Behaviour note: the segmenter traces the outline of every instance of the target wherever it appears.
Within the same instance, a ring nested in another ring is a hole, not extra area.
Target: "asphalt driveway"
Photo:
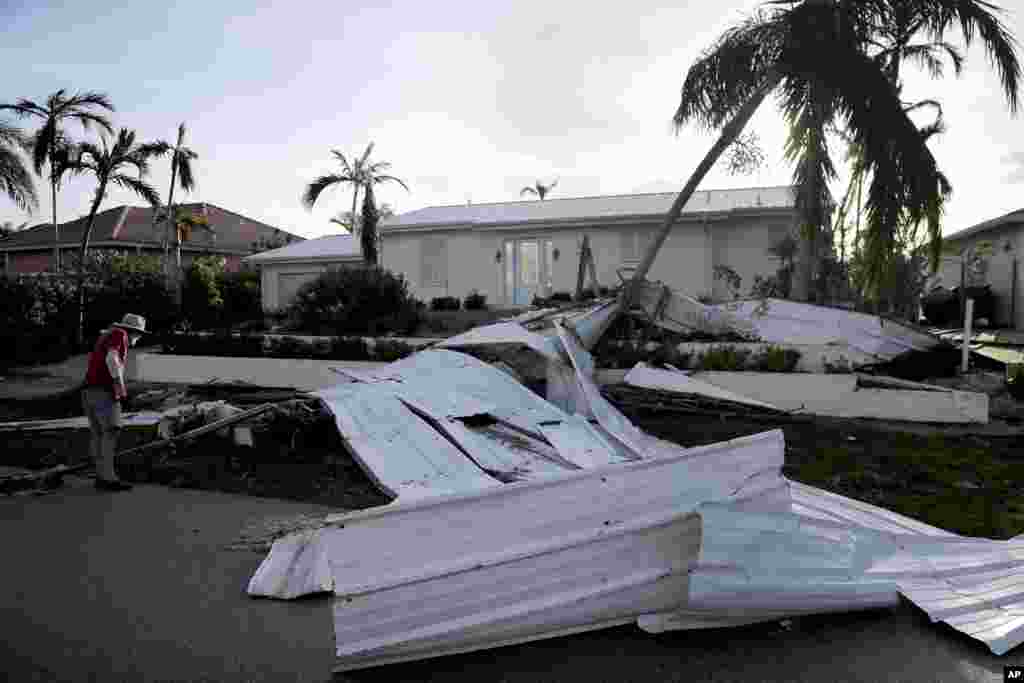
[[[315,505],[145,485],[122,494],[100,494],[84,480],[75,480],[56,493],[40,497],[0,497],[0,538],[4,539],[0,601],[0,666],[9,681],[328,681],[333,660],[333,632],[329,599],[317,598],[288,602],[249,599],[243,589],[263,554],[226,548],[250,522],[324,511]],[[922,614],[906,606],[894,610],[794,619],[788,629],[775,623],[733,629],[681,632],[650,636],[631,626],[474,653],[349,673],[347,680],[366,682],[419,681],[471,682],[608,681],[913,681],[1000,682],[1005,664],[1024,664],[1024,648],[996,658],[981,644],[944,626],[930,624]]]

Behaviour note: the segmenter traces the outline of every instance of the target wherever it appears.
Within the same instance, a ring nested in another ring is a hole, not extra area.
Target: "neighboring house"
[[[535,296],[575,290],[582,236],[589,235],[601,286],[616,286],[631,267],[636,267],[659,228],[677,193],[656,193],[428,207],[382,221],[382,266],[406,276],[416,297],[426,301],[439,296],[464,297],[474,289],[486,295],[490,305],[528,305]],[[700,191],[693,195],[660,251],[649,276],[691,296],[710,295],[717,299],[731,298],[725,282],[714,279],[714,265],[729,266],[742,277],[741,292],[748,293],[755,275],[774,275],[779,263],[766,250],[788,233],[794,233],[798,223],[792,186]]]
[[[343,265],[361,265],[362,259],[360,247],[351,235],[343,234],[310,239],[299,243],[249,256],[243,259],[244,264],[260,267],[261,273],[261,292],[263,309],[267,311],[279,310],[290,303],[301,286],[317,277],[325,270]]]
[[[1024,253],[1024,208],[967,228],[943,237],[944,254],[938,271],[929,283],[929,288],[938,285],[951,289],[960,286],[962,275],[962,258],[958,255],[970,250],[976,250],[982,255],[982,271],[977,275],[979,282],[990,285],[995,298],[995,320],[991,321],[992,325],[1020,329],[1024,328],[1024,287],[1018,272],[1019,255]]]
[[[189,239],[182,242],[182,263],[187,266],[197,256],[208,254],[224,256],[228,270],[238,270],[242,258],[257,251],[256,243],[275,243],[300,241],[304,238],[208,203],[191,203],[177,206],[181,211],[205,217],[212,231],[201,228],[194,229]],[[164,225],[154,228],[153,221],[154,208],[121,206],[100,212],[96,216],[90,242],[90,250],[161,255]],[[1,265],[8,275],[37,273],[52,269],[55,237],[52,224],[41,224],[0,240]],[[59,234],[62,263],[68,264],[78,254],[87,216],[60,225]]]

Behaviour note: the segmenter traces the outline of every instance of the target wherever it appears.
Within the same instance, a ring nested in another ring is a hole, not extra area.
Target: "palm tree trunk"
[[[60,252],[59,229],[57,221],[57,180],[51,173],[51,196],[53,223],[55,236],[54,253],[54,272],[60,272]]]
[[[168,274],[168,286],[174,293],[176,307],[180,309],[182,298],[182,277],[180,263],[180,247],[177,240],[177,228],[173,203],[173,198],[177,175],[178,166],[172,156],[172,173],[169,190],[168,197],[165,233],[165,242],[167,246],[165,250],[165,262]],[[171,230],[174,230],[175,259],[172,265],[169,251],[172,239]]]
[[[683,208],[706,175],[725,150],[739,135],[770,91],[778,85],[783,77],[777,72],[770,72],[763,83],[725,126],[719,138],[705,156],[675,200],[665,217],[662,227],[649,247],[629,284],[624,289],[620,310],[627,311],[640,292],[640,288],[648,273],[659,251],[679,217]]]
[[[817,228],[813,226],[804,226],[800,234],[798,264],[794,286],[793,298],[798,301],[810,301],[813,288],[813,277],[814,263],[816,259],[816,236]]]
[[[351,233],[354,238],[358,240],[360,239],[360,234],[357,227],[358,223],[357,215],[356,214],[359,185],[355,182],[353,191],[352,210],[350,214],[351,226]]]
[[[80,246],[77,283],[77,299],[78,319],[75,332],[75,349],[81,349],[84,338],[86,259],[90,240],[96,214],[105,192],[106,178],[101,180],[92,203]]]

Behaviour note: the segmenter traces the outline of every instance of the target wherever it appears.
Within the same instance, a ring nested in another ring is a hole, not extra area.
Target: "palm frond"
[[[51,120],[46,120],[44,124],[32,137],[32,163],[34,169],[37,174],[41,175],[43,168],[46,164],[54,142],[56,141],[57,131],[55,121]]]
[[[353,175],[353,170],[351,165],[344,153],[338,150],[331,150],[332,155],[336,158],[342,166],[344,170],[346,175]]]
[[[308,209],[312,209],[322,192],[328,188],[346,182],[351,182],[351,176],[335,174],[327,174],[319,177],[310,183],[306,188],[301,199],[302,204]]]
[[[838,91],[838,110],[862,155],[863,173],[870,177],[865,208],[867,221],[864,243],[868,281],[877,287],[886,272],[896,245],[896,232],[903,221],[925,222],[929,238],[933,241],[941,236],[941,199],[943,186],[936,162],[920,133],[909,117],[892,83],[867,56],[847,53],[839,59],[832,59],[819,72],[837,84],[845,81],[845,87]]]
[[[942,78],[944,69],[944,63],[934,52],[928,44],[907,45],[901,49],[902,57],[907,60],[915,63],[929,74],[933,78]]]
[[[371,141],[368,145],[362,156],[357,163],[361,167],[366,167],[368,160],[372,152],[375,143]]]
[[[0,145],[0,192],[7,195],[19,209],[31,212],[38,207],[38,201],[32,176],[24,164],[18,153],[4,145]]]
[[[520,196],[529,194],[532,195],[538,195],[537,189],[531,186],[526,186],[521,189]]]
[[[410,191],[409,188],[404,181],[394,176],[388,175],[379,175],[373,177],[373,183],[394,182],[402,186],[406,191]]]
[[[102,133],[112,134],[114,129],[108,117],[90,112],[83,111],[72,114],[68,117],[78,121],[84,130],[88,131],[94,123],[100,129]]]
[[[954,23],[958,24],[966,46],[969,47],[977,36],[983,44],[990,64],[996,69],[1011,113],[1016,113],[1019,108],[1021,68],[1017,54],[1018,43],[999,17],[1003,10],[993,4],[979,0],[930,0],[924,5],[923,30],[933,41],[939,42]]]
[[[718,129],[736,113],[765,80],[770,69],[776,66],[788,35],[788,27],[784,19],[786,12],[762,10],[725,32],[688,70],[681,90],[680,101],[673,118],[673,124],[677,130],[692,121],[707,129]]]
[[[118,173],[110,176],[109,182],[134,193],[146,201],[154,208],[160,206],[160,199],[157,190],[149,183],[139,178],[129,175]]]
[[[172,149],[169,144],[163,141],[157,141],[155,142],[145,143],[141,144],[136,148],[135,153],[147,159],[161,157],[169,153]]]
[[[179,186],[187,193],[191,192],[195,186],[195,180],[191,162],[195,157],[181,152],[189,152],[192,150],[182,150],[176,155],[175,162],[177,165]]]

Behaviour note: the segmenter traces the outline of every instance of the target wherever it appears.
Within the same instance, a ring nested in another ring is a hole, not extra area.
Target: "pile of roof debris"
[[[783,475],[784,435],[779,429],[691,449],[655,438],[634,426],[600,391],[589,351],[619,313],[618,301],[599,301],[589,306],[535,312],[459,335],[374,372],[348,373],[349,382],[316,393],[335,416],[339,433],[350,454],[394,501],[378,508],[329,516],[317,527],[279,538],[249,583],[249,595],[287,599],[322,592],[333,594],[338,671],[493,647],[634,622],[648,632],[739,625],[803,614],[894,606],[902,594],[930,615],[984,642],[997,655],[1024,641],[1024,536],[1004,542],[958,536],[880,508],[788,480]],[[913,328],[870,316],[784,302],[710,307],[655,287],[642,313],[657,324],[688,329],[726,328],[773,341],[785,341],[802,329],[824,345],[838,340],[877,362],[936,349],[940,341]],[[626,379],[635,397],[647,391],[746,410],[786,411],[795,409],[780,396],[730,384],[732,378],[702,378],[639,366]],[[893,391],[930,397],[952,417],[981,416],[983,405],[960,406],[957,392],[900,384],[895,388],[857,388],[861,378],[851,375],[841,387],[844,397],[857,391]]]
[[[122,416],[122,443],[127,441],[129,446],[116,455],[119,467],[136,471],[140,468],[152,474],[155,465],[163,465],[176,456],[191,456],[190,445],[198,439],[210,436],[219,437],[223,444],[251,449],[254,445],[253,428],[264,428],[274,419],[282,419],[298,429],[314,420],[319,414],[314,406],[320,402],[306,393],[241,385],[210,384],[201,386],[148,391],[132,398],[132,410]],[[34,438],[36,434],[67,432],[76,432],[82,435],[80,447],[74,449],[80,461],[54,465],[51,457],[34,458],[32,453],[20,452],[20,462],[4,462],[28,467],[7,469],[15,473],[0,476],[0,493],[53,490],[62,486],[63,476],[84,473],[94,467],[91,461],[81,459],[87,452],[84,441],[89,429],[87,417],[79,416],[69,418],[34,420],[0,423],[0,434]],[[226,396],[231,400],[202,400],[212,395]]]

